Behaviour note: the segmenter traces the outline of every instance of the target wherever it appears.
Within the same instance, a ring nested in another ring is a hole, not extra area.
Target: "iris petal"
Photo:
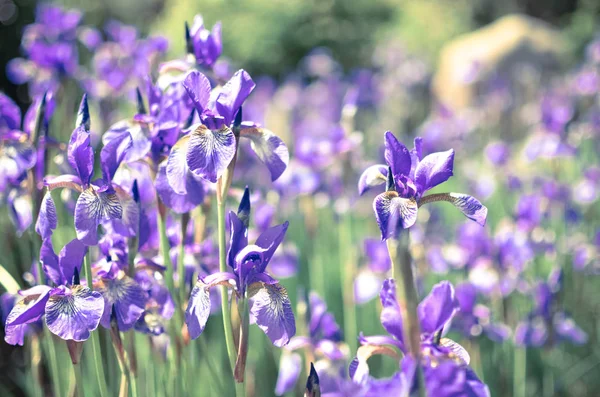
[[[468,218],[483,226],[485,225],[488,211],[484,205],[472,196],[460,193],[443,193],[439,194],[433,194],[422,197],[419,201],[419,206],[430,202],[443,201],[449,202],[457,208]]]
[[[302,360],[300,355],[296,353],[283,353],[280,360],[279,368],[279,372],[275,389],[275,394],[279,396],[283,395],[293,389],[299,377],[302,366]]]
[[[253,90],[255,88],[255,84],[249,74],[242,69],[235,73],[227,83],[223,86],[216,99],[215,107],[217,112],[224,118],[227,125],[231,123],[240,107]]]
[[[264,271],[271,258],[283,240],[287,231],[289,224],[290,223],[286,221],[285,223],[270,228],[265,231],[258,237],[256,241],[256,245],[266,250],[263,255],[263,261],[259,271],[262,272]]]
[[[405,229],[413,226],[416,221],[418,208],[417,203],[414,198],[401,198],[396,191],[388,191],[377,196],[374,201],[373,206],[378,224],[382,235],[382,241],[397,236],[401,228]]]
[[[68,188],[82,193],[82,182],[80,178],[76,175],[64,174],[66,175],[54,176],[48,176],[44,178],[44,183],[48,188],[51,191],[58,188]]]
[[[278,179],[285,170],[289,162],[289,153],[288,149],[282,140],[272,132],[263,128],[251,127],[253,128],[243,128],[240,132],[240,136],[245,137],[251,140],[251,145],[253,150],[264,164],[265,163],[271,174],[271,180],[274,181]]]
[[[102,326],[109,329],[113,305],[115,309],[116,319],[120,331],[127,331],[132,328],[143,313],[145,308],[146,296],[145,292],[136,281],[129,277],[124,276],[113,280],[107,279],[103,279],[98,290],[104,299],[104,312],[101,319]]]
[[[188,135],[178,140],[172,149],[167,160],[166,167],[166,171],[167,181],[175,193],[181,195],[186,194],[186,177],[189,170],[187,162],[187,154],[189,146],[190,136]]]
[[[35,227],[36,232],[44,239],[51,236],[54,229],[56,229],[58,221],[57,220],[56,208],[49,190],[44,196],[42,200],[37,221]]]
[[[403,343],[403,325],[400,308],[396,296],[396,290],[395,281],[392,279],[385,279],[380,293],[380,297],[383,308],[380,317],[381,322],[385,330],[399,341]]]
[[[97,192],[91,187],[80,194],[75,207],[75,226],[78,239],[87,245],[94,245],[98,242],[97,228],[101,220],[106,219],[121,219],[123,210],[116,194],[112,192]]]
[[[79,285],[69,290],[65,288],[57,293],[53,293],[46,304],[46,323],[49,330],[63,339],[67,340],[84,341],[88,339],[91,331],[95,330],[98,326],[104,310],[104,302],[100,293],[96,291],[92,291],[87,287]]]
[[[210,97],[211,89],[210,81],[208,79],[205,75],[197,71],[191,71],[185,78],[182,84],[197,109],[199,114],[202,114],[206,108]]]
[[[23,299],[16,303],[6,318],[5,329],[5,340],[8,344],[15,345],[23,345],[24,341],[25,332],[28,324],[38,321],[44,313],[45,304],[49,298],[50,287],[44,286],[43,290],[40,290],[41,294],[26,295]],[[41,286],[33,288],[40,289]]]
[[[72,133],[68,147],[68,161],[77,174],[84,185],[89,184],[93,175],[94,155],[90,142],[90,132],[83,125],[79,125]]]
[[[249,295],[252,301],[250,312],[250,318],[252,323],[256,323],[270,339],[275,346],[280,347],[285,346],[296,332],[295,321],[290,301],[286,289],[279,284],[271,284],[257,283],[250,286]]]
[[[236,140],[234,134],[228,127],[224,126],[219,130],[212,130],[203,125],[198,124],[190,134],[189,147],[187,151],[187,164],[192,172],[214,183],[225,171],[235,155],[236,147]]]
[[[385,150],[384,154],[387,164],[391,167],[393,175],[403,175],[408,176],[411,168],[411,158],[410,153],[406,146],[397,140],[397,139],[389,130],[385,134]]]
[[[421,160],[415,170],[415,181],[418,187],[420,193],[432,188],[448,180],[453,174],[454,149],[447,150],[449,151],[433,153],[426,156]]]
[[[104,179],[108,182],[112,180],[116,171],[121,163],[130,152],[132,145],[132,139],[129,132],[125,131],[124,133],[116,137],[105,144],[101,151],[100,157],[101,157],[102,170]]]
[[[178,194],[171,186],[167,178],[167,162],[162,162],[159,167],[155,183],[156,190],[160,198],[165,205],[177,213],[185,213],[190,211],[202,203],[205,196],[204,180],[188,171],[185,176],[186,181],[185,186],[186,193],[182,194]]]
[[[453,286],[446,280],[435,285],[429,294],[418,306],[418,315],[420,319],[422,334],[431,337],[436,333],[441,331],[459,309],[459,302],[455,295]]]
[[[359,195],[363,194],[371,188],[377,186],[381,185],[386,183],[388,170],[385,165],[378,164],[369,167],[362,173],[359,179],[358,186]]]

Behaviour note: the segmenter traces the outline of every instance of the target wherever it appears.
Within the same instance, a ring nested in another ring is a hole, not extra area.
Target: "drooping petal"
[[[299,377],[302,367],[302,361],[301,356],[297,353],[283,353],[280,360],[278,377],[275,389],[275,393],[277,396],[281,396],[293,389]]]
[[[16,303],[6,319],[6,326],[13,325],[27,324],[38,320],[44,313],[44,307],[49,298],[50,294],[51,288],[47,286],[37,286],[19,293],[23,293],[25,297]]]
[[[187,173],[190,171],[187,163],[187,153],[189,149],[190,135],[186,135],[177,141],[177,143],[172,148],[166,163],[166,174],[167,180],[174,192],[180,195],[187,194],[186,185]]]
[[[110,328],[111,316],[113,312],[113,305],[119,330],[125,332],[132,328],[144,312],[146,300],[146,293],[134,279],[123,275],[122,277],[113,279],[103,279],[98,290],[104,299],[104,311],[101,320],[102,327]]]
[[[470,361],[470,356],[465,348],[458,343],[448,338],[441,338],[439,343],[439,347],[445,350],[449,357],[457,360],[465,365],[469,365]]]
[[[296,331],[295,321],[290,301],[286,289],[278,283],[274,284],[257,283],[250,286],[249,292],[249,296],[251,300],[250,317],[251,323],[256,323],[270,339],[275,346],[280,347],[285,346]]]
[[[391,167],[393,175],[403,175],[408,176],[411,168],[411,158],[410,153],[406,146],[397,140],[395,136],[389,131],[385,132],[385,150],[384,154],[387,164]]]
[[[434,286],[429,295],[418,305],[418,314],[420,321],[422,334],[432,338],[435,333],[441,331],[444,327],[452,318],[458,310],[460,306],[455,294],[453,286],[447,281],[442,281]]]
[[[64,287],[58,291],[54,290],[46,304],[46,324],[51,332],[65,340],[84,341],[88,339],[91,331],[94,331],[98,326],[104,310],[104,300],[99,292],[90,290],[89,288],[81,285],[76,285],[70,290]]]
[[[253,90],[255,88],[255,84],[250,76],[245,70],[241,69],[234,74],[231,78],[222,88],[216,99],[215,107],[218,114],[222,116],[225,120],[226,125],[230,125],[240,107]]]
[[[186,194],[178,194],[171,186],[167,178],[167,162],[162,162],[159,167],[155,183],[156,190],[160,198],[165,205],[176,213],[185,213],[190,211],[199,205],[204,201],[205,193],[204,185],[205,181],[201,178],[196,176],[191,172],[187,172],[184,176],[186,180],[185,187]]]
[[[439,194],[433,194],[422,197],[419,201],[419,206],[430,202],[443,201],[449,202],[457,208],[468,218],[483,226],[485,225],[488,211],[486,207],[474,197],[460,193],[443,193]]]
[[[258,237],[255,244],[260,247],[266,250],[263,254],[263,260],[262,265],[259,270],[259,272],[263,272],[265,269],[271,258],[283,240],[287,231],[289,224],[287,221],[282,224],[269,228]]]
[[[58,188],[68,188],[82,193],[82,182],[80,178],[75,175],[65,174],[58,176],[53,176],[49,175],[44,178],[44,184],[51,191]]]
[[[93,174],[94,160],[94,154],[90,142],[90,132],[82,126],[80,125],[72,133],[68,147],[68,161],[84,185],[88,185],[90,182]]]
[[[398,341],[403,342],[403,323],[400,309],[396,295],[396,288],[394,279],[385,279],[380,294],[380,299],[383,307],[380,316],[380,320],[385,330],[391,335],[395,337]]]
[[[73,239],[62,248],[58,255],[58,259],[61,271],[66,282],[71,283],[76,268],[79,274],[80,273],[84,257],[87,252],[87,247],[82,242],[77,239]]]
[[[111,140],[105,144],[101,151],[101,156],[100,154],[103,177],[106,183],[110,183],[112,180],[116,171],[121,163],[125,158],[132,146],[132,139],[130,133],[126,131],[126,132]]]
[[[35,227],[36,232],[40,235],[43,240],[51,236],[54,229],[56,229],[58,223],[55,204],[49,191],[47,191],[42,200],[38,216]]]
[[[218,284],[232,286],[231,282],[235,279],[235,275],[228,273],[216,273],[205,278],[198,278],[198,279],[191,293],[185,315],[185,321],[187,325],[189,334],[192,339],[196,339],[203,331],[206,325],[209,316],[211,312],[210,288]]]
[[[91,187],[80,194],[75,207],[75,226],[78,239],[87,245],[92,245],[96,244],[98,240],[97,229],[101,220],[120,219],[122,215],[122,208],[116,193],[108,191],[104,192],[97,192]]]
[[[210,82],[206,76],[195,70],[187,74],[182,84],[192,101],[199,114],[202,114],[207,107],[211,92],[211,87]]]
[[[198,123],[190,134],[189,145],[187,152],[187,164],[192,172],[214,183],[224,172],[234,157],[236,149],[236,141],[233,132],[225,125],[219,130],[212,130]],[[170,172],[167,168],[167,176]]]
[[[360,196],[373,187],[381,185],[386,183],[388,170],[387,166],[379,164],[368,167],[362,174],[359,179],[358,186],[358,190]]]
[[[447,151],[433,153],[424,157],[419,163],[415,170],[415,181],[420,194],[448,180],[453,174],[454,150],[451,149]]]
[[[377,196],[373,203],[373,207],[383,240],[390,238],[396,237],[402,228],[406,229],[414,225],[417,218],[418,206],[415,198],[401,198],[396,191],[387,191]]]
[[[277,180],[285,170],[289,162],[289,155],[288,148],[282,140],[272,132],[264,128],[251,127],[253,128],[243,128],[240,132],[240,136],[250,139],[252,148],[261,161],[265,163],[270,172],[272,181]]]

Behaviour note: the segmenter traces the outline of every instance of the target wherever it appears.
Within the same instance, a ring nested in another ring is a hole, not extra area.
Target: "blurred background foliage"
[[[487,24],[502,16],[513,13],[523,13],[546,21],[563,31],[574,56],[580,53],[584,45],[593,35],[600,13],[600,2],[593,0],[513,0],[500,2],[491,0],[403,0],[213,0],[193,1],[135,0],[131,1],[105,0],[98,2],[75,0],[62,0],[55,3],[85,11],[85,24],[101,26],[113,18],[138,27],[142,33],[158,32],[170,38],[170,56],[178,56],[184,49],[183,20],[190,22],[195,13],[202,13],[208,27],[220,20],[223,24],[224,55],[245,68],[253,75],[268,75],[281,79],[295,69],[301,59],[314,47],[327,47],[346,71],[374,65],[374,50],[378,44],[393,41],[400,41],[406,50],[414,53],[434,64],[443,45],[455,37]],[[0,65],[19,55],[19,44],[23,27],[34,21],[35,0],[0,0]],[[14,98],[17,90],[2,73],[0,77],[0,87]],[[26,87],[20,87],[18,97],[24,104],[28,101]]]

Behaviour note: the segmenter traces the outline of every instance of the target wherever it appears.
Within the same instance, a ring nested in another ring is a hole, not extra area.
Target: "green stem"
[[[417,375],[419,384],[418,388],[420,397],[424,397],[427,395],[422,368],[420,364],[421,359],[420,334],[420,325],[417,313],[418,300],[418,296],[415,285],[415,279],[412,267],[412,260],[409,247],[409,231],[403,231],[402,240],[396,240],[388,239],[387,244],[388,250],[392,264],[392,277],[396,281],[400,280],[399,286],[400,292],[399,296],[401,300],[399,304],[403,321],[404,340],[406,341],[408,353],[413,356],[417,364]]]
[[[350,214],[346,214],[339,230],[339,245],[340,271],[342,279],[342,291],[344,307],[344,332],[346,341],[350,348],[350,351],[356,351],[358,336],[356,306],[354,302],[354,278],[356,275],[356,263],[352,249],[352,220]]]
[[[49,362],[50,369],[50,373],[52,377],[52,381],[53,391],[56,396],[60,396],[62,391],[61,387],[60,376],[56,351],[55,342],[50,331],[45,327],[43,331],[44,336],[43,341],[45,346],[46,352]]]
[[[526,372],[526,361],[527,357],[526,348],[524,347],[515,346],[514,349],[513,377],[513,397],[527,397],[527,387],[526,383],[527,379]]]
[[[83,379],[81,365],[80,363],[76,364],[73,364],[74,376],[75,386],[74,390],[75,389],[77,397],[84,397],[85,393],[83,385]]]
[[[106,382],[106,378],[104,374],[104,370],[102,362],[102,357],[99,339],[99,331],[91,333],[90,339],[92,347],[92,353],[94,370],[101,397],[107,397],[108,395]],[[93,281],[89,249],[88,252],[84,258],[84,272],[89,289],[93,289]]]
[[[233,338],[233,334],[231,322],[231,308],[229,304],[228,294],[228,290],[226,286],[221,286],[221,300],[223,324],[224,328],[226,345],[231,369],[233,374],[235,368],[236,356],[236,351]],[[226,259],[227,253],[226,246],[225,213],[225,198],[218,200],[218,234],[219,256],[219,267],[221,272],[227,272],[227,267]]]

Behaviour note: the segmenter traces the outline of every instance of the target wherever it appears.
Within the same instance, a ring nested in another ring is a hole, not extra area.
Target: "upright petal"
[[[415,180],[419,193],[422,193],[448,180],[453,174],[454,150],[451,149],[447,151],[429,154],[421,160],[415,170]]]
[[[91,331],[94,331],[98,326],[104,310],[104,302],[100,293],[81,285],[78,285],[69,290],[65,287],[52,293],[46,304],[46,324],[51,332],[65,340],[84,341],[88,339]]]
[[[250,139],[252,148],[263,163],[265,163],[270,172],[272,181],[277,180],[285,170],[289,162],[289,154],[288,149],[282,140],[272,132],[264,128],[253,127],[241,129],[240,136]]]
[[[387,191],[377,196],[373,203],[373,207],[382,236],[382,240],[396,237],[402,228],[406,229],[414,225],[417,219],[418,205],[414,198],[405,198],[399,197],[398,193],[394,191]]]
[[[290,301],[286,289],[278,283],[273,284],[257,283],[250,286],[249,292],[249,296],[251,300],[250,317],[252,323],[256,323],[270,339],[275,346],[280,347],[285,346],[296,332],[295,321]]]
[[[488,211],[486,207],[474,197],[460,193],[443,193],[439,194],[433,194],[422,197],[419,201],[419,206],[430,202],[443,201],[449,202],[457,208],[468,218],[483,226],[485,225]]]
[[[383,308],[380,316],[380,320],[385,330],[399,341],[403,343],[403,325],[400,308],[396,296],[396,288],[394,279],[385,279],[380,294],[381,303]]]
[[[67,283],[71,284],[76,268],[79,274],[80,273],[84,258],[87,252],[87,247],[82,242],[77,239],[73,239],[62,248],[58,255],[59,264],[63,275]]]
[[[56,208],[54,202],[50,193],[50,191],[47,191],[42,200],[38,216],[35,227],[36,232],[40,235],[43,240],[51,236],[54,229],[56,229],[58,221],[57,220]]]
[[[192,101],[199,114],[201,115],[207,107],[211,92],[211,87],[210,82],[206,76],[195,70],[187,74],[182,84]]]
[[[211,130],[203,125],[199,125],[190,133],[189,146],[187,153],[187,163],[191,171],[211,182],[215,183],[227,168],[235,155],[236,149],[236,140],[232,131],[224,125],[220,130]]]
[[[459,303],[456,298],[453,286],[447,281],[442,281],[434,286],[430,294],[418,305],[418,314],[421,324],[421,330],[423,334],[429,337],[433,337],[435,333],[441,331],[444,327],[452,318],[459,309]]]
[[[75,171],[84,185],[88,185],[90,182],[93,174],[94,162],[94,154],[90,142],[90,132],[80,125],[72,133],[68,147],[67,155],[68,161],[71,166]]]
[[[43,271],[52,282],[57,285],[61,285],[66,283],[70,281],[65,278],[59,263],[59,260],[53,249],[51,238],[46,238],[43,242],[40,251],[40,262],[41,262]]]
[[[255,244],[260,247],[266,250],[263,255],[263,262],[261,267],[258,271],[262,272],[264,271],[271,258],[283,240],[287,231],[289,224],[290,223],[286,221],[285,223],[269,228],[258,237]]]
[[[127,154],[132,145],[132,139],[129,132],[126,132],[107,142],[102,149],[100,154],[102,170],[104,180],[108,183],[113,179],[115,173]]]
[[[230,211],[229,215],[230,229],[230,243],[228,249],[228,264],[233,270],[235,267],[235,258],[238,253],[243,248],[248,245],[248,232],[247,228],[244,224],[234,212]]]
[[[411,158],[410,153],[406,146],[397,140],[395,136],[388,130],[385,134],[385,151],[384,155],[387,163],[391,168],[394,176],[399,175],[403,175],[408,176],[411,168]]]
[[[224,118],[227,125],[231,124],[240,107],[253,90],[255,88],[255,84],[248,73],[242,69],[236,72],[226,84],[222,88],[216,99],[215,107],[217,112]]]
[[[20,129],[21,117],[21,113],[20,109],[13,100],[4,94],[0,92],[0,135],[7,131],[16,130]]]
[[[75,207],[75,226],[78,239],[87,245],[92,245],[96,244],[98,240],[97,229],[101,220],[118,219],[122,218],[122,208],[116,193],[110,191],[102,192],[96,191],[91,187],[80,194]]]
[[[123,275],[114,279],[103,279],[100,284],[98,290],[104,299],[104,311],[101,320],[102,327],[110,328],[111,314],[112,316],[114,306],[114,311],[119,330],[125,332],[132,328],[143,313],[145,309],[146,297],[146,293],[134,279]]]
[[[579,345],[585,344],[588,340],[588,336],[575,322],[571,317],[567,315],[563,312],[559,312],[554,315],[553,321],[554,327],[556,333],[560,338],[568,341],[574,344]]]
[[[378,164],[369,167],[362,173],[359,179],[358,186],[359,195],[362,195],[373,187],[385,184],[387,180],[388,167],[384,165]]]

